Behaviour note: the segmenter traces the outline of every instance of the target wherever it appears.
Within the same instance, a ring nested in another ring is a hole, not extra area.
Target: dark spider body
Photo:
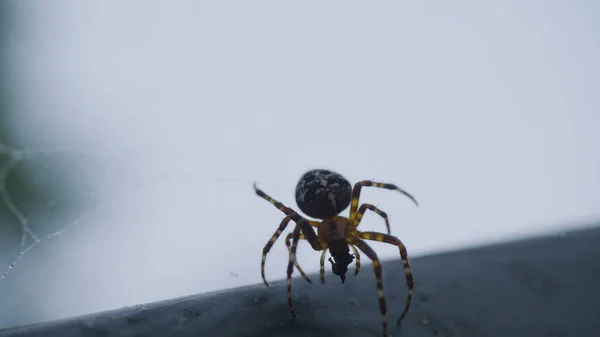
[[[307,171],[300,179],[296,187],[295,195],[297,204],[301,211],[313,218],[325,220],[318,228],[318,236],[322,241],[326,242],[333,259],[329,259],[334,274],[340,276],[342,284],[344,283],[349,264],[353,262],[354,256],[349,254],[350,248],[345,240],[351,224],[346,217],[335,217],[350,205],[352,194],[352,186],[344,177],[337,173],[323,169]]]
[[[261,263],[261,272],[264,283],[268,286],[264,273],[266,255],[291,220],[297,223],[292,233],[288,234],[285,241],[290,255],[287,272],[288,305],[293,319],[295,318],[291,294],[291,276],[295,266],[307,282],[312,283],[302,270],[296,259],[297,245],[300,239],[308,241],[313,249],[322,252],[320,262],[320,280],[324,284],[324,260],[328,249],[333,257],[329,259],[334,274],[339,276],[344,284],[349,265],[356,259],[356,269],[354,275],[358,274],[360,267],[359,249],[372,260],[377,283],[377,290],[382,318],[384,336],[387,336],[387,307],[383,291],[381,264],[375,252],[365,240],[379,241],[395,245],[399,248],[403,263],[409,290],[406,305],[404,311],[398,320],[397,325],[404,318],[409,309],[413,292],[413,281],[405,247],[399,239],[391,235],[387,214],[371,204],[362,204],[359,209],[359,195],[362,187],[371,186],[398,191],[406,195],[418,205],[412,196],[395,185],[370,181],[359,181],[353,187],[344,177],[337,173],[327,170],[320,169],[307,172],[300,179],[296,187],[296,201],[300,209],[306,214],[322,221],[311,221],[304,218],[296,212],[270,197],[255,185],[255,192],[286,214],[279,227],[264,248]],[[386,222],[388,234],[373,232],[361,232],[357,228],[367,209],[381,216]],[[338,215],[350,205],[349,218]],[[350,254],[351,248],[354,254]]]
[[[311,170],[303,175],[300,179],[296,187],[295,195],[297,204],[301,211],[311,217],[319,219],[324,219],[338,215],[350,205],[352,194],[352,186],[344,177],[337,173],[326,170]]]

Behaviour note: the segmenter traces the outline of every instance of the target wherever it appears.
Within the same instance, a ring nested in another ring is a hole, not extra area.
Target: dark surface
[[[600,229],[567,233],[563,236],[555,236],[412,259],[416,290],[412,308],[405,320],[401,332],[392,328],[390,332],[393,336],[430,336],[455,337],[459,336],[564,337],[600,337]],[[297,321],[290,324],[284,282],[275,282],[270,289],[260,285],[121,309],[77,318],[10,329],[0,331],[0,336],[52,337],[57,336],[163,336],[267,337],[274,336],[296,337],[339,336],[350,337],[381,336],[381,323],[372,268],[366,263],[357,277],[349,277],[343,286],[331,273],[327,275],[326,284],[307,284],[301,279],[295,279],[293,287]],[[405,303],[406,289],[402,263],[397,260],[384,263],[384,285],[390,313],[389,322],[395,322]],[[312,275],[313,280],[318,282],[318,276]]]

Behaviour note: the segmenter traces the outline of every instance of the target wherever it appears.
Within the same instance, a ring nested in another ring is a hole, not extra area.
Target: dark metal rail
[[[388,305],[392,336],[418,337],[423,336],[456,337],[460,336],[511,337],[600,337],[600,228],[566,233],[566,234],[416,258],[411,261],[415,278],[415,296],[412,307],[400,331],[394,329],[394,324],[405,303],[406,287],[400,260],[384,262],[384,284]],[[137,306],[75,318],[2,330],[0,337],[49,337],[128,336],[305,337],[336,336],[350,337],[381,336],[381,323],[372,268],[366,263],[357,277],[350,276],[342,286],[338,278],[329,274],[324,285],[318,283],[318,276],[312,275],[315,284],[311,285],[298,278],[294,279],[293,290],[297,321],[290,323],[284,282],[274,282],[270,288],[258,285]]]

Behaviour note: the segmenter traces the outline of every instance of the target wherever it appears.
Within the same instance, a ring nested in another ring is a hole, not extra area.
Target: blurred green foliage
[[[36,148],[46,148],[45,144],[35,144],[35,140],[25,139],[22,126],[17,128],[16,118],[20,118],[22,124],[22,117],[30,115],[31,111],[22,111],[21,105],[17,98],[19,89],[14,80],[19,78],[21,71],[28,66],[15,57],[14,46],[18,44],[16,39],[23,38],[22,34],[16,34],[27,24],[22,17],[11,11],[16,3],[11,1],[0,1],[0,190],[2,194],[0,198],[0,271],[6,263],[7,254],[12,259],[23,234],[24,224],[40,237],[50,232],[60,230],[73,216],[71,210],[89,206],[92,195],[84,188],[88,181],[90,169],[96,165],[90,157],[78,152],[56,151],[50,148],[40,152]],[[35,99],[35,93],[28,93],[28,99]]]
[[[8,150],[11,144],[11,140],[14,135],[10,127],[11,115],[15,111],[10,108],[14,104],[11,93],[12,89],[11,83],[10,68],[8,62],[10,50],[9,51],[10,32],[13,26],[9,12],[10,1],[0,2],[0,169],[6,169],[14,160],[12,153]],[[2,245],[6,243],[6,237],[19,238],[22,232],[22,228],[19,222],[4,200],[0,204],[0,249],[2,249]],[[17,194],[19,198],[26,199],[31,195],[37,194],[37,191],[29,183],[27,187],[24,185],[12,191]],[[11,183],[11,180],[18,177],[18,173],[11,170],[11,174],[7,174],[6,180],[0,182],[4,186]]]

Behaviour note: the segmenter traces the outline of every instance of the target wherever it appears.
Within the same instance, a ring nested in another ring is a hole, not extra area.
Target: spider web
[[[95,209],[106,203],[113,201],[146,185],[151,181],[153,185],[159,182],[166,184],[181,183],[189,184],[192,180],[199,180],[226,183],[242,184],[247,185],[249,192],[253,181],[239,178],[238,174],[231,172],[223,174],[204,174],[192,173],[174,174],[170,172],[164,174],[137,172],[128,174],[123,167],[117,175],[109,173],[102,178],[111,180],[106,185],[118,185],[123,188],[118,192],[112,190],[107,193],[97,193],[93,191],[92,196],[82,205],[75,205],[67,217],[64,211],[54,220],[48,213],[60,203],[56,198],[54,190],[62,184],[72,184],[72,177],[59,179],[52,187],[44,189],[43,194],[50,194],[46,203],[29,207],[29,211],[25,212],[12,191],[7,185],[10,174],[15,172],[20,164],[46,158],[57,158],[61,167],[69,172],[73,169],[67,165],[63,165],[66,159],[76,156],[87,158],[92,160],[93,169],[103,165],[99,165],[99,161],[87,154],[78,150],[68,149],[20,149],[12,147],[0,142],[0,156],[4,161],[0,163],[0,185],[1,203],[7,208],[9,219],[3,214],[7,223],[2,225],[0,229],[4,231],[16,224],[20,234],[18,253],[8,259],[9,263],[5,265],[0,265],[0,287],[25,256],[41,244],[47,241],[61,236]],[[266,182],[261,182],[261,186],[284,191],[290,193],[288,189]],[[75,181],[74,186],[78,198],[84,183]],[[3,242],[0,242],[0,254],[8,254],[12,249],[3,246]],[[0,235],[1,239],[6,235]]]
[[[75,154],[84,154],[76,150],[47,149],[27,150],[17,149],[0,142],[0,156],[4,161],[0,167],[0,191],[2,202],[6,207],[9,217],[3,227],[5,231],[13,225],[15,220],[19,227],[20,234],[19,251],[10,264],[4,268],[0,268],[0,286],[10,273],[18,264],[23,257],[41,243],[61,235],[70,227],[77,223],[89,210],[81,212],[69,221],[62,222],[58,229],[50,230],[47,229],[46,222],[43,226],[45,230],[33,228],[31,218],[38,218],[45,215],[39,213],[43,211],[50,211],[58,205],[54,195],[50,194],[50,196],[42,207],[38,205],[32,206],[28,215],[19,207],[19,203],[15,201],[15,197],[11,194],[8,186],[9,176],[12,173],[19,174],[17,169],[19,165],[46,158],[53,158],[61,160],[64,155],[72,156]],[[2,249],[4,254],[11,249]],[[47,195],[47,190],[42,192]],[[38,181],[32,181],[34,185]],[[34,186],[35,189],[40,186]],[[61,180],[60,183],[65,182]]]

